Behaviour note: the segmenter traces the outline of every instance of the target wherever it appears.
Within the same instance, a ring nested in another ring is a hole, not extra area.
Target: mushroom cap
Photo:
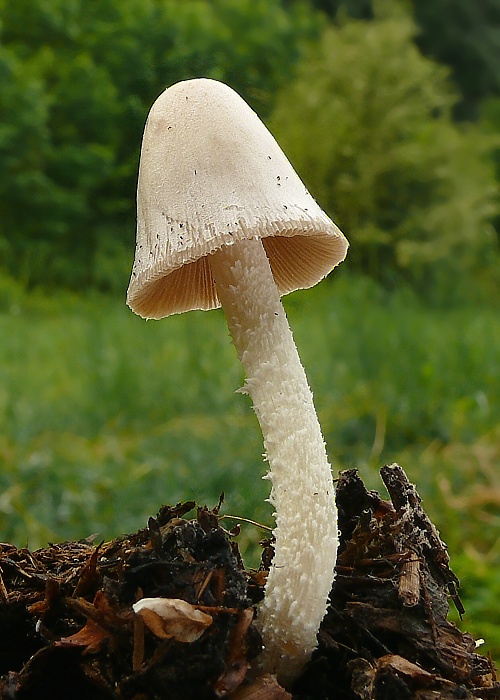
[[[219,81],[201,78],[180,82],[166,89],[153,104],[146,123],[142,145],[137,192],[137,235],[135,259],[126,300],[131,309],[144,318],[159,318],[193,309],[211,309],[220,306],[207,258],[222,247],[244,239],[261,237],[280,294],[313,286],[346,256],[348,241],[310,195],[274,138],[256,114],[234,90]]]

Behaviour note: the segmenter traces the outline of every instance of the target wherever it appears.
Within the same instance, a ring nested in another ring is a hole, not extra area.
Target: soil
[[[254,665],[262,644],[254,622],[272,555],[272,542],[263,543],[263,563],[259,571],[246,571],[237,548],[237,529],[229,533],[220,526],[220,503],[215,509],[197,508],[193,502],[163,507],[142,531],[103,544],[85,540],[55,544],[35,552],[0,543],[0,698],[7,700],[115,700],[214,700],[219,697],[234,700],[375,700],[500,698],[500,687],[491,658],[477,653],[474,639],[447,620],[450,601],[463,613],[446,547],[422,508],[418,494],[398,464],[380,470],[391,501],[367,490],[355,469],[340,473],[337,488],[341,541],[331,601],[318,636],[318,649],[294,687],[284,690],[272,675],[258,675]],[[146,604],[146,610],[134,612],[133,605],[142,598],[163,599]]]

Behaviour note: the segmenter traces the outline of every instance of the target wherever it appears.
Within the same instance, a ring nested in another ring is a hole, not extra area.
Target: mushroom
[[[137,201],[138,214],[136,255],[126,302],[141,317],[157,319],[189,310],[223,307],[232,338],[246,374],[245,390],[250,396],[262,431],[271,484],[270,502],[275,508],[274,555],[257,619],[264,645],[260,667],[275,674],[286,684],[299,674],[317,644],[317,631],[325,613],[333,579],[338,541],[336,508],[331,470],[308,383],[279,296],[294,290],[313,286],[344,259],[349,244],[341,232],[312,198],[270,132],[240,96],[225,84],[204,78],[179,82],[165,90],[152,106],[144,132],[139,171]]]

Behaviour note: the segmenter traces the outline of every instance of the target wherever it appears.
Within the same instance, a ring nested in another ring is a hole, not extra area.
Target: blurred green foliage
[[[462,119],[477,118],[482,101],[489,97],[500,97],[500,3],[496,0],[478,0],[474,2],[467,0],[411,0],[415,19],[420,29],[417,43],[425,53],[441,63],[450,66],[454,80],[460,90],[461,95],[455,109],[455,114]]]
[[[325,31],[320,44],[312,49],[291,85],[280,94],[270,124],[320,203],[331,214],[350,239],[349,265],[389,283],[412,278],[422,292],[449,293],[455,290],[457,276],[489,268],[488,260],[500,263],[496,236],[491,222],[497,210],[497,189],[492,154],[498,139],[476,126],[460,127],[451,120],[451,108],[455,100],[446,69],[421,55],[411,40],[416,29],[409,18],[404,15],[365,22],[348,21]]]
[[[312,5],[333,18],[346,16],[359,19],[372,19],[383,4],[390,8],[397,6],[405,8],[410,11],[418,28],[416,43],[424,54],[449,67],[460,95],[454,109],[455,116],[461,119],[477,119],[481,104],[486,98],[500,97],[500,4],[498,0],[398,0],[311,0]]]

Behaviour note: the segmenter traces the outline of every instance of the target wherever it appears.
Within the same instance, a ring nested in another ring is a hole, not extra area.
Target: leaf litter
[[[341,536],[336,575],[329,606],[318,636],[318,649],[293,688],[283,689],[272,676],[259,674],[257,662],[262,642],[255,622],[273,552],[271,539],[264,542],[261,570],[246,571],[235,540],[239,528],[229,533],[220,526],[220,504],[211,510],[191,502],[165,507],[138,532],[96,545],[91,539],[57,544],[33,552],[0,543],[0,698],[7,700],[63,699],[82,700],[210,700],[227,697],[233,700],[406,700],[500,698],[500,685],[491,659],[477,653],[475,640],[447,620],[450,600],[462,615],[457,579],[452,572],[446,547],[423,509],[418,494],[398,464],[380,470],[391,500],[366,489],[355,469],[341,472],[336,486]]]

